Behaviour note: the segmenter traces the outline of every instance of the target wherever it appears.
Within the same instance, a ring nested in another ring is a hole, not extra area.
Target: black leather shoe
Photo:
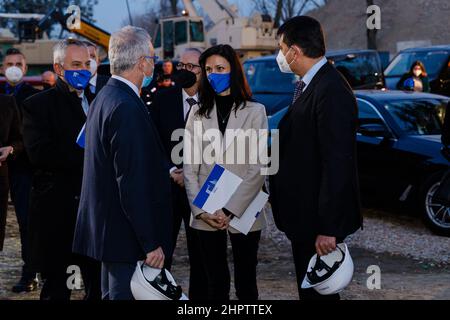
[[[31,278],[33,279],[22,277],[19,282],[15,285],[13,286],[12,291],[12,292],[16,293],[25,292],[30,292],[35,291],[37,290],[39,286],[39,282],[37,278]]]

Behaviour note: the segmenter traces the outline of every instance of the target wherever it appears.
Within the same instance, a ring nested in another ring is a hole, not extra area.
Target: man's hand
[[[200,215],[200,219],[204,221],[206,223],[213,228],[220,230],[222,230],[223,226],[223,219],[214,214],[203,213]]]
[[[336,238],[327,236],[319,235],[316,240],[315,246],[317,254],[320,256],[324,256],[332,252],[336,249]]]
[[[171,177],[176,184],[183,188],[184,188],[184,182],[183,169],[176,169],[171,173]]]
[[[145,263],[146,264],[151,267],[161,269],[165,266],[164,265],[165,257],[163,251],[161,247],[159,247],[159,248],[147,254],[147,257]]]
[[[9,146],[5,147],[0,148],[0,163],[6,161],[10,154],[13,149],[13,147]]]

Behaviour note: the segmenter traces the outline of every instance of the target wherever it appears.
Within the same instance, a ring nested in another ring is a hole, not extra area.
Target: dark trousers
[[[191,211],[185,191],[177,186],[173,186],[172,190],[174,219],[173,220],[173,237],[172,241],[173,245],[173,253],[176,247],[178,237],[182,221],[183,221],[186,233],[186,240],[190,266],[189,289],[188,295],[190,300],[207,300],[207,283],[206,274],[202,262],[200,246],[198,236],[194,229],[190,227],[190,223]],[[171,269],[173,260],[171,255],[166,258],[165,267],[169,270]]]
[[[309,243],[301,243],[292,241],[292,248],[295,267],[299,297],[302,300],[340,300],[340,294],[330,295],[321,295],[316,291],[312,288],[306,289],[301,289],[301,284],[306,274],[309,262],[312,257],[316,252],[315,245],[315,238],[314,241],[310,241]],[[340,239],[335,243],[341,243]]]
[[[101,279],[102,283],[102,300],[134,300],[131,290],[130,283],[137,264],[119,263],[107,263],[103,262],[102,265],[102,275]]]
[[[22,270],[22,276],[28,279],[33,279],[36,275],[36,270],[32,270],[30,267],[30,252],[29,237],[28,233],[29,227],[28,221],[31,191],[32,187],[32,173],[26,171],[14,169],[14,167],[9,167],[9,178],[11,198],[14,205],[20,233],[21,243],[21,256],[24,263]]]
[[[208,300],[221,301],[225,301],[229,300],[230,286],[230,273],[227,260],[227,231],[204,231],[196,230],[200,240],[202,260],[206,272],[208,288]],[[233,252],[234,268],[234,275],[236,294],[239,300],[244,301],[253,301],[258,300],[258,293],[256,277],[256,269],[258,264],[257,255],[261,231],[251,232],[246,236],[242,234],[229,234]]]
[[[0,173],[0,253],[3,249],[5,237],[8,202],[9,183],[8,182],[7,170],[3,168],[0,168],[1,172]]]
[[[76,274],[68,268],[71,266],[77,266],[81,273],[75,276],[81,276],[83,280],[85,293],[84,300],[89,301],[100,301],[102,296],[101,287],[101,263],[91,258],[74,254],[71,254],[70,258],[62,258],[60,261],[55,263],[50,267],[42,271],[42,276],[44,279],[44,283],[41,292],[40,299],[45,300],[66,301],[70,300],[72,289],[68,286],[74,281],[70,278]]]

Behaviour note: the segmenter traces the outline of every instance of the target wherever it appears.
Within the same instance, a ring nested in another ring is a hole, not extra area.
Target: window
[[[381,64],[377,55],[371,53],[363,54],[349,54],[344,56],[330,57],[336,68],[348,81],[352,88],[362,88],[375,87],[378,82],[382,82],[381,74],[382,76]]]
[[[445,109],[448,101],[444,99],[434,99],[418,100],[408,99],[410,100],[389,101],[385,102],[385,108],[390,114],[403,132],[409,135],[437,135],[441,134],[441,130],[445,113]]]
[[[279,68],[277,62],[273,60],[266,60],[268,61],[250,62],[246,62],[244,65],[245,74],[253,93],[257,94],[260,93],[285,93],[292,94],[295,88],[295,84],[298,79],[294,74],[282,73]]]
[[[383,120],[375,109],[367,102],[363,100],[358,99],[359,120],[359,124],[361,125],[370,124],[381,124],[385,125]]]
[[[429,52],[425,51],[423,52],[412,52],[402,53],[397,56],[391,63],[385,71],[385,75],[394,77],[397,76],[402,76],[409,71],[413,63],[418,60],[424,63],[428,75],[434,78],[437,77],[443,66],[448,60],[449,52],[443,51],[435,51]]]
[[[163,23],[163,34],[164,54],[164,58],[172,58],[174,55],[174,26],[173,21],[166,21],[164,22]]]
[[[154,44],[155,48],[160,48],[161,46],[161,29],[160,25],[158,25],[155,38]]]
[[[188,39],[187,30],[187,21],[179,21],[175,23],[175,43],[176,45],[180,44],[184,44],[187,43]]]
[[[204,33],[203,22],[201,21],[190,21],[190,33],[191,41],[194,42],[204,42],[205,40]]]

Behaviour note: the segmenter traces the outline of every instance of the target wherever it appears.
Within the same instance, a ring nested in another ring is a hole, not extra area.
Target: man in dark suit
[[[20,121],[18,109],[14,97],[0,94],[0,177],[0,252],[2,251],[4,242],[7,212],[9,187],[8,178],[8,165],[7,160],[15,157],[23,151],[23,144],[20,125]]]
[[[35,291],[38,286],[38,281],[36,275],[36,271],[30,267],[30,259],[28,234],[29,201],[32,185],[32,169],[26,152],[22,152],[15,157],[9,160],[9,178],[11,198],[13,202],[19,227],[21,242],[21,253],[23,262],[22,275],[18,283],[13,286],[12,292]],[[7,81],[4,86],[0,86],[0,94],[14,95],[19,112],[20,122],[22,123],[23,112],[22,105],[23,101],[40,91],[34,88],[23,80],[28,70],[28,68],[25,56],[17,48],[9,48],[3,60],[2,70],[6,77]]]
[[[313,254],[325,255],[336,249],[336,245],[362,226],[360,207],[356,152],[357,107],[356,100],[349,85],[334,67],[325,58],[325,46],[323,33],[319,22],[307,16],[298,16],[288,21],[279,29],[280,41],[280,52],[277,60],[281,71],[294,73],[302,77],[296,87],[293,103],[279,125],[280,144],[279,171],[270,181],[271,201],[275,221],[279,229],[286,233],[292,244],[300,299],[338,299],[339,295],[321,296],[313,289],[302,290],[300,287],[307,270],[308,263]]]
[[[169,168],[158,133],[144,104],[139,96],[139,91],[143,84],[150,82],[154,67],[154,51],[148,34],[144,29],[128,26],[113,34],[110,41],[109,56],[113,75],[94,101],[89,113],[86,126],[86,136],[85,163],[81,198],[73,247],[75,252],[94,258],[102,262],[102,294],[104,299],[117,300],[129,300],[133,299],[130,287],[130,282],[138,260],[144,260],[150,267],[163,268],[165,256],[171,252],[172,226]]]
[[[83,43],[77,40],[67,39],[59,42],[54,49],[54,69],[59,78],[55,87],[40,93],[28,99],[23,103],[24,111],[24,138],[25,146],[35,170],[31,203],[30,220],[30,231],[32,239],[32,262],[38,267],[45,281],[41,293],[41,299],[50,300],[69,300],[73,287],[68,285],[70,273],[69,266],[75,265],[79,267],[84,281],[87,300],[97,300],[101,299],[99,270],[91,270],[91,263],[87,257],[80,257],[72,254],[72,245],[82,180],[84,152],[76,143],[77,137],[86,120],[86,114],[90,106],[83,91],[88,84],[90,77],[89,67],[90,63],[88,49]]]
[[[100,64],[100,59],[98,49],[96,45],[89,41],[83,41],[88,48],[91,61],[90,69],[91,73],[91,78],[89,82],[89,86],[85,90],[85,94],[88,99],[90,105],[97,95],[100,90],[108,83],[109,77],[107,76],[98,74],[98,67]]]
[[[200,50],[196,49],[187,49],[182,55],[178,67],[179,71],[176,78],[177,86],[157,93],[154,100],[149,109],[162,141],[168,159],[170,163],[170,175],[172,179],[172,204],[174,216],[173,225],[173,251],[176,244],[182,221],[184,222],[190,266],[189,300],[202,300],[207,298],[206,273],[203,269],[197,236],[194,230],[190,226],[191,211],[184,186],[182,155],[178,147],[182,145],[182,139],[173,141],[172,134],[177,131],[183,134],[187,118],[192,107],[198,103],[198,88],[201,77],[201,68],[199,64]],[[166,268],[170,269],[172,264],[172,256],[167,256]],[[172,150],[176,153],[179,159],[173,159]]]

